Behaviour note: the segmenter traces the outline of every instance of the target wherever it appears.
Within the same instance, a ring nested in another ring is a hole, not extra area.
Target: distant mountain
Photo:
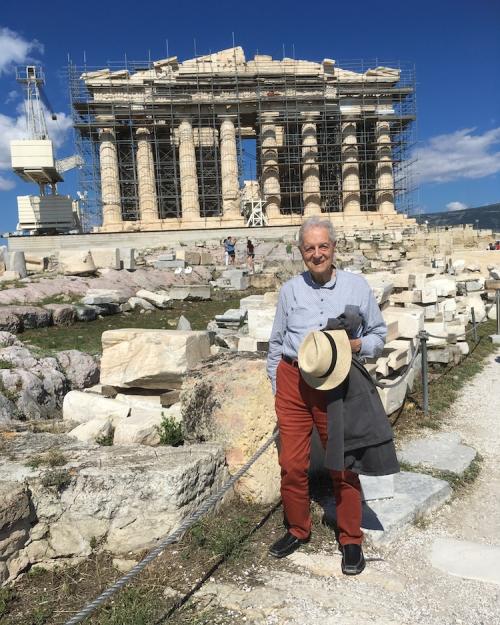
[[[434,213],[426,213],[419,215],[411,215],[416,219],[418,223],[423,223],[427,221],[430,226],[454,226],[458,225],[469,224],[482,229],[491,229],[495,232],[500,232],[500,203],[496,203],[489,205],[466,209]]]

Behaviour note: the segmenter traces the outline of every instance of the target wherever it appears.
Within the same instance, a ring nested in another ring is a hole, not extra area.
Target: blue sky
[[[82,64],[85,53],[89,66],[104,66],[108,61],[137,60],[164,58],[167,50],[182,60],[200,54],[231,47],[233,33],[237,44],[243,47],[248,58],[257,52],[281,58],[284,46],[286,55],[309,60],[336,59],[340,67],[342,60],[377,58],[381,61],[401,60],[415,64],[417,77],[417,128],[420,181],[414,204],[423,211],[451,210],[465,206],[476,206],[500,201],[500,0],[442,0],[411,2],[387,0],[383,2],[321,0],[314,2],[256,0],[250,3],[227,2],[158,2],[130,0],[74,3],[58,0],[45,4],[32,0],[4,3],[0,17],[0,231],[14,230],[17,219],[16,196],[36,192],[34,186],[18,181],[9,170],[8,140],[21,132],[23,119],[19,111],[22,98],[12,70],[19,63],[34,59],[44,65],[47,81],[46,90],[53,107],[59,114],[59,121],[51,126],[51,133],[58,146],[58,158],[73,153],[67,89],[64,74],[68,53],[76,64]],[[68,175],[59,192],[76,194],[75,175]]]

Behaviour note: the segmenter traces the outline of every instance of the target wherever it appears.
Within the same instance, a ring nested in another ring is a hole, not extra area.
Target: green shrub
[[[10,369],[14,368],[14,365],[9,361],[2,359],[0,359],[0,369]]]
[[[42,455],[36,455],[32,457],[26,462],[26,466],[35,469],[41,466],[47,466],[51,468],[67,464],[68,460],[66,456],[58,449],[52,449]]]
[[[2,587],[4,588],[0,588],[0,618],[5,615],[8,611],[8,605],[14,598],[12,590],[8,588]]]
[[[182,424],[177,422],[174,418],[163,414],[162,420],[159,426],[155,426],[160,438],[160,445],[167,445],[175,447],[184,444],[184,439],[182,429]]]
[[[68,470],[54,469],[46,472],[42,477],[41,482],[44,487],[54,487],[59,492],[63,490],[70,484],[71,480],[71,476]]]
[[[101,446],[111,446],[113,445],[114,435],[114,429],[112,429],[108,435],[104,436],[105,435],[96,438],[96,443]]]

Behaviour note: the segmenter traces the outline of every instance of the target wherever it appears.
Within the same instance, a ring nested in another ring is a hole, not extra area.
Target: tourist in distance
[[[223,241],[224,253],[224,263],[226,267],[227,267],[229,263],[229,259],[228,242],[229,240],[227,236]]]
[[[249,270],[252,274],[254,271],[254,259],[255,257],[254,246],[251,240],[247,238],[247,265],[249,269]]]
[[[286,533],[270,547],[270,554],[279,558],[291,553],[310,539],[311,527],[308,475],[312,429],[315,424],[326,452],[325,465],[331,472],[336,503],[336,521],[342,560],[342,571],[349,575],[359,574],[366,567],[362,549],[363,534],[361,528],[361,488],[358,474],[385,475],[399,471],[390,424],[371,377],[362,364],[360,358],[377,356],[382,352],[387,330],[371,288],[362,276],[336,269],[334,263],[335,233],[330,221],[314,215],[304,222],[299,232],[299,248],[307,270],[284,284],[281,288],[269,346],[267,368],[274,394],[280,440],[281,492]]]
[[[229,257],[229,262],[231,265],[235,265],[235,250],[236,240],[235,238],[230,236],[227,240],[227,249]]]

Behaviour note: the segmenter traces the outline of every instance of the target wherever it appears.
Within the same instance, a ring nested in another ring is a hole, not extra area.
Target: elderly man
[[[304,222],[299,233],[299,246],[307,271],[286,282],[281,289],[270,341],[268,361],[268,374],[273,388],[280,438],[281,493],[287,533],[270,547],[270,554],[276,557],[285,557],[310,539],[311,527],[308,473],[312,429],[315,424],[324,447],[327,442],[327,393],[307,386],[301,376],[297,361],[299,346],[309,332],[324,329],[329,319],[343,315],[347,304],[358,311],[362,321],[354,336],[350,337],[351,351],[362,357],[375,357],[381,353],[385,341],[386,327],[376,301],[368,284],[362,276],[336,269],[334,263],[335,233],[330,221],[315,215]],[[342,569],[345,574],[358,574],[363,570],[365,563],[361,546],[363,537],[361,529],[361,489],[358,475],[348,470],[331,471],[336,502],[338,536],[343,558]]]

